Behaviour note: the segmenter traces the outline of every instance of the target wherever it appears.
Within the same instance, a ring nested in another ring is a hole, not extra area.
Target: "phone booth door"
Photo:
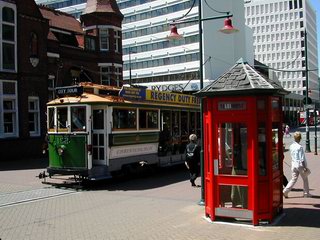
[[[215,215],[222,217],[242,218],[249,219],[253,219],[253,214],[251,210],[250,191],[252,191],[250,184],[249,177],[252,173],[253,165],[252,154],[249,149],[253,149],[249,140],[252,134],[252,123],[246,118],[237,117],[236,121],[230,119],[218,120],[214,129],[214,139],[216,147],[214,147],[214,156],[216,156],[214,160],[214,179],[213,183],[215,191]]]

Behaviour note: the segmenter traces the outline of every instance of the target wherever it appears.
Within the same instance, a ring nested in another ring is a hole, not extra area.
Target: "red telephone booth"
[[[283,210],[282,187],[283,165],[282,116],[282,106],[283,96],[289,92],[282,88],[279,82],[268,79],[240,59],[237,64],[211,84],[197,93],[203,100],[204,157],[205,215],[214,221],[218,217],[250,220],[254,225],[258,225],[261,220],[270,222]]]

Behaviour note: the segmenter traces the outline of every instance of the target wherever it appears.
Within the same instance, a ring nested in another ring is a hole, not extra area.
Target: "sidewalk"
[[[311,198],[303,198],[303,182],[300,176],[294,188],[289,194],[289,198],[285,199],[284,197],[284,207],[286,215],[285,219],[283,221],[284,226],[295,226],[316,227],[320,228],[320,188],[319,184],[320,180],[320,156],[314,154],[315,149],[314,146],[314,129],[310,129],[310,146],[311,152],[306,154],[307,162],[310,169],[311,173],[308,178],[309,179],[310,193],[315,197]],[[284,137],[284,142],[286,145],[285,157],[283,166],[285,175],[290,182],[291,176],[291,160],[290,153],[288,149],[290,145],[293,141],[293,131],[299,131],[303,134],[301,144],[305,150],[306,145],[305,142],[306,138],[305,133],[305,127],[301,127],[293,130],[291,133],[292,136],[288,138]],[[319,150],[319,143],[318,146],[318,154],[320,154]]]
[[[46,240],[65,239],[76,240],[99,239],[162,240],[207,240],[211,239],[222,240],[226,239],[235,240],[270,240],[319,239],[320,233],[320,190],[319,186],[320,178],[320,158],[312,153],[307,153],[308,164],[312,172],[309,178],[311,192],[316,198],[302,198],[302,182],[300,178],[295,187],[295,191],[290,192],[288,199],[284,199],[284,214],[271,225],[253,227],[252,225],[230,224],[219,222],[210,223],[204,219],[204,207],[197,205],[200,197],[201,188],[191,188],[188,176],[188,171],[182,167],[164,169],[147,177],[134,178],[126,181],[111,181],[94,189],[85,189],[76,191],[72,189],[57,189],[61,195],[41,200],[28,202],[0,208],[0,239],[4,240],[37,239],[44,235]],[[35,176],[46,167],[46,160],[38,160],[33,163],[27,161],[12,163],[7,166],[5,171],[1,162],[0,167],[0,197],[14,193],[34,195],[46,190],[45,194],[50,194],[55,189],[41,183]],[[284,170],[289,180],[291,159],[287,150],[285,158]],[[285,140],[288,144],[293,140],[289,138]],[[198,184],[201,179],[197,179]]]

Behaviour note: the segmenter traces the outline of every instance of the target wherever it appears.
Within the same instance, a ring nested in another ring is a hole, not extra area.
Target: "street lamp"
[[[304,32],[305,51],[305,64],[306,80],[305,78],[306,84],[306,91],[305,104],[307,105],[311,103],[310,101],[309,103],[309,78],[308,59],[308,48],[307,37],[307,33],[306,28]],[[305,152],[311,152],[310,147],[310,140],[309,121],[309,106],[307,106],[306,111],[306,145]]]
[[[131,53],[136,53],[136,52],[131,50],[131,47],[129,47],[129,85],[131,86],[132,82],[132,78],[131,63]]]
[[[171,32],[167,39],[179,39],[183,37],[178,33],[176,25],[180,23],[186,23],[198,21],[199,27],[199,47],[200,61],[199,65],[200,79],[200,91],[203,87],[204,78],[203,69],[203,35],[202,22],[205,21],[219,19],[225,19],[223,28],[218,31],[227,34],[238,32],[239,30],[233,27],[231,19],[230,19],[233,15],[228,12],[224,15],[217,16],[205,18],[202,18],[202,0],[199,0],[198,7],[198,20],[194,20],[176,21],[171,24]],[[205,204],[204,197],[204,140],[203,117],[203,100],[201,97],[200,106],[200,120],[201,142],[200,162],[201,178],[201,198],[198,204],[203,205]]]

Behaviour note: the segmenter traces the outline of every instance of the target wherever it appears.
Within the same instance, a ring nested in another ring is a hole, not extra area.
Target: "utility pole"
[[[305,82],[306,80],[306,90],[305,103],[306,105],[310,104],[309,101],[309,81],[308,62],[308,48],[307,37],[307,33],[306,28],[304,33],[305,49],[305,67],[306,77]],[[310,140],[309,121],[309,109],[307,106],[306,111],[306,145],[305,152],[311,152],[310,145]]]

